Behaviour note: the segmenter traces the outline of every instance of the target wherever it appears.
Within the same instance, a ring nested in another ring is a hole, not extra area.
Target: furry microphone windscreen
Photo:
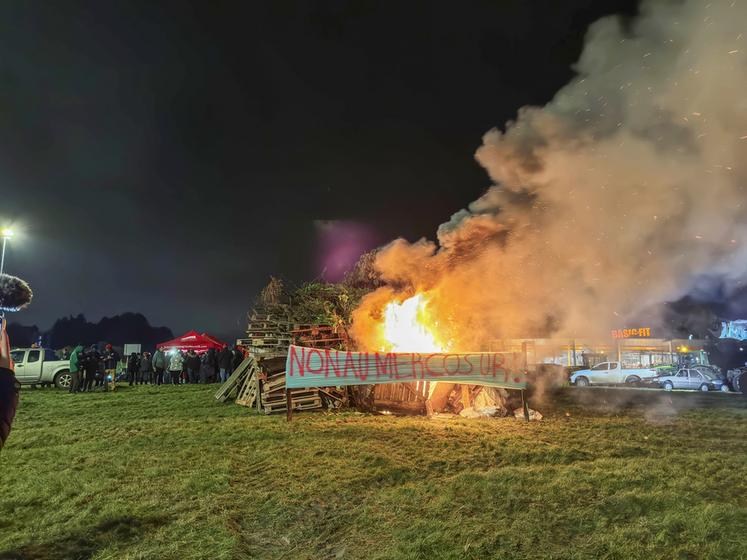
[[[17,311],[27,306],[30,302],[33,296],[32,290],[27,282],[17,277],[5,274],[0,275],[0,311]]]

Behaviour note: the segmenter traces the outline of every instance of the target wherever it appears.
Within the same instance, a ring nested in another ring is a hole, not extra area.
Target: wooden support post
[[[575,368],[577,366],[576,347],[575,340],[574,338],[571,342],[572,350],[572,364]]]
[[[525,392],[522,388],[521,393],[522,406],[525,420],[525,421],[530,422],[528,405],[525,398]]]
[[[260,375],[261,371],[258,367],[255,373],[255,381],[256,398],[255,396],[257,412],[260,413],[261,411],[261,386]]]
[[[290,389],[286,389],[286,419],[289,423],[292,419],[292,404],[291,391]]]

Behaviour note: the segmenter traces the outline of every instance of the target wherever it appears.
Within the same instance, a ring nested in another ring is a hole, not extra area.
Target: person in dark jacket
[[[233,355],[230,349],[227,345],[221,351],[218,356],[220,377],[220,382],[225,383],[229,376],[232,371]]]
[[[134,385],[137,379],[139,374],[140,362],[140,358],[136,352],[132,352],[130,356],[128,357],[127,366],[128,381],[130,386]]]
[[[152,370],[151,359],[151,354],[148,352],[144,352],[140,359],[138,379],[138,384],[151,383]]]
[[[120,354],[113,348],[111,344],[106,344],[105,351],[103,358],[104,368],[103,383],[105,390],[114,390],[116,387],[116,371],[117,365],[120,360]]]
[[[234,372],[244,359],[244,355],[238,345],[234,347],[232,352],[233,354],[232,372],[233,370]]]
[[[100,355],[94,344],[84,353],[84,381],[83,390],[89,392],[94,391],[94,382],[97,381],[96,386],[98,386],[100,381],[99,375]]]
[[[0,327],[0,449],[2,448],[9,435],[18,404],[19,398],[20,385],[15,377],[14,366],[10,352],[10,343],[6,333],[6,322],[3,317],[0,321],[2,324]]]
[[[212,381],[212,379],[215,374],[215,370],[213,364],[209,351],[203,354],[201,358],[200,371],[200,383],[205,384]]]
[[[205,357],[208,363],[209,368],[208,369],[209,376],[208,380],[212,383],[217,381],[218,367],[218,359],[217,354],[214,348],[211,348],[206,352]]]
[[[186,365],[188,381],[191,385],[197,383],[200,369],[200,359],[194,350],[189,350],[186,359]]]

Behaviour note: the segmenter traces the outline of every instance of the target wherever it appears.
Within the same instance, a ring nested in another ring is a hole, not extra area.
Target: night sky
[[[6,268],[30,282],[37,295],[31,308],[14,319],[47,329],[58,316],[83,313],[92,320],[126,311],[143,312],[154,325],[171,327],[176,333],[193,328],[226,336],[240,333],[253,298],[271,273],[295,282],[321,277],[334,280],[358,250],[370,249],[395,237],[433,237],[437,226],[482,193],[490,181],[472,157],[484,132],[513,118],[521,105],[545,103],[569,80],[588,25],[605,14],[634,14],[637,2],[619,0],[440,2],[142,2],[33,2],[5,0],[0,7],[0,220],[23,232],[11,245]]]

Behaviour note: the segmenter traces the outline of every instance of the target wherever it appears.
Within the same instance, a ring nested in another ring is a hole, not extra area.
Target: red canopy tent
[[[212,336],[205,333],[201,334],[195,331],[189,331],[182,336],[156,345],[157,348],[166,351],[174,349],[182,350],[186,351],[191,350],[198,352],[204,352],[211,348],[218,350],[224,348],[226,344]]]

